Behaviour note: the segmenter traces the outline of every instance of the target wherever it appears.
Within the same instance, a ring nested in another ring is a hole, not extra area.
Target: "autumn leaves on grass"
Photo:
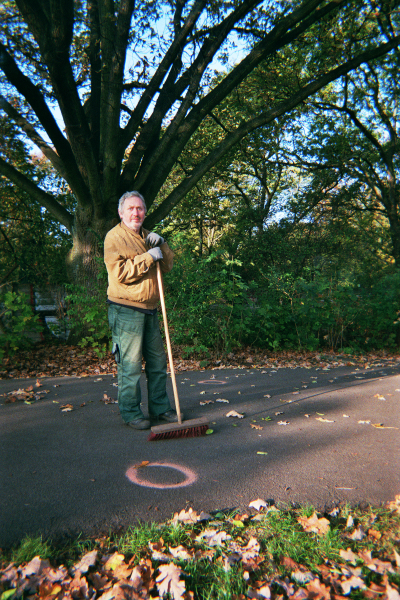
[[[248,513],[198,513],[191,508],[176,513],[171,521],[160,525],[142,525],[118,536],[80,543],[82,547],[96,546],[77,561],[68,561],[71,566],[51,566],[50,561],[36,556],[26,563],[3,565],[0,571],[0,598],[7,600],[25,595],[43,600],[60,600],[67,598],[82,600],[93,598],[104,600],[153,600],[168,597],[174,600],[190,600],[207,598],[241,600],[253,599],[282,600],[344,600],[348,598],[374,600],[400,600],[400,556],[396,549],[399,542],[400,520],[400,495],[386,507],[363,512],[348,507],[336,508],[326,515],[320,515],[312,509],[280,510],[259,498],[250,503]]]

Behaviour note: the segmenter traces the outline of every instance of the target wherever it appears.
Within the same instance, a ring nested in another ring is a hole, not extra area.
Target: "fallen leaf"
[[[386,592],[386,599],[389,600],[400,600],[400,596],[399,591],[394,588],[393,588],[388,584],[387,583]]]
[[[263,500],[259,498],[259,499],[256,500],[249,503],[249,507],[253,508],[258,511],[260,511],[261,508],[263,508],[267,507],[267,503]]]
[[[251,537],[247,545],[244,547],[239,546],[236,542],[229,543],[229,551],[233,552],[239,555],[240,559],[245,563],[255,559],[259,556],[260,549],[260,545],[256,537]]]
[[[344,594],[346,595],[350,594],[351,590],[354,589],[366,589],[367,585],[366,587],[364,580],[359,577],[352,576],[351,578],[344,581],[341,581],[341,586]]]
[[[393,550],[394,554],[394,559],[397,567],[400,567],[400,555],[395,549]]]
[[[140,464],[138,464],[134,465],[134,468],[140,468],[145,467],[150,464],[150,461],[143,460]]]
[[[283,556],[280,560],[280,564],[286,568],[287,569],[293,571],[298,569],[299,568],[299,564],[290,557],[286,556]]]
[[[195,539],[195,541],[200,542],[204,542],[211,546],[218,546],[222,545],[222,542],[226,542],[232,538],[224,531],[219,531],[212,529],[206,529],[199,535]]]
[[[191,560],[193,557],[193,550],[191,553],[183,546],[181,545],[175,548],[170,546],[169,548],[169,552],[171,553],[174,558],[181,560]]]
[[[374,397],[380,400],[386,400],[386,399],[383,395],[379,394],[375,394]]]
[[[346,551],[341,549],[340,552],[340,557],[349,562],[351,562],[356,563],[359,557],[349,548]]]
[[[365,559],[365,564],[368,569],[377,573],[384,574],[388,572],[393,574],[396,572],[392,565],[392,563],[388,561],[383,561],[377,558],[370,557]]]
[[[266,455],[269,453],[267,452],[261,451],[257,451],[257,454],[260,455]]]
[[[148,541],[148,545],[151,552],[152,561],[153,560],[160,562],[166,563],[171,562],[172,556],[163,551],[165,550],[164,546],[164,542],[162,538],[157,542],[153,543]]]
[[[50,564],[48,560],[44,560],[39,557],[41,556],[35,556],[29,563],[23,567],[21,571],[21,575],[23,578],[28,577],[36,576],[41,574],[45,569],[50,567]]]
[[[218,398],[217,397],[216,402],[225,403],[229,403],[229,400],[222,398]]]
[[[178,523],[176,522],[191,523],[195,523],[201,521],[205,521],[211,518],[209,514],[201,511],[200,515],[195,511],[191,507],[186,511],[182,509],[179,513],[175,513],[171,523]]]
[[[116,552],[114,554],[110,556],[104,565],[104,569],[107,570],[115,571],[123,563],[125,558],[123,554],[118,554],[120,553]]]
[[[347,519],[346,526],[346,528],[352,528],[354,524],[354,520],[352,516],[353,515],[349,515]]]
[[[315,511],[312,516],[308,518],[304,517],[300,517],[297,519],[298,521],[306,532],[314,532],[320,535],[325,534],[329,531],[330,527],[330,523],[328,519],[324,518],[318,518],[318,517]]]
[[[292,573],[292,577],[298,584],[303,585],[304,585],[314,580],[315,576],[311,571],[307,571],[297,570]]]
[[[314,580],[306,584],[306,588],[309,593],[308,597],[314,600],[330,600],[331,596],[330,592],[330,588],[324,584],[316,577]]]
[[[319,417],[317,417],[316,420],[321,422],[328,423],[333,423],[336,421],[326,419]]]
[[[85,577],[80,576],[79,572],[76,572],[74,578],[71,582],[69,586],[69,590],[71,598],[87,598],[88,596],[89,588],[88,583]]]
[[[365,536],[366,535],[361,526],[358,526],[350,536],[349,536],[351,540],[361,541]]]
[[[106,404],[110,404],[117,403],[117,400],[112,399],[110,396],[105,393],[103,395],[102,401]]]
[[[291,423],[287,421],[280,421],[279,420],[278,425],[288,425]]]
[[[60,408],[62,412],[69,412],[73,410],[73,405],[69,404],[64,404],[66,405],[61,405]]]
[[[377,540],[379,540],[382,536],[382,534],[378,531],[373,529],[369,529],[367,533],[368,535],[369,536]]]
[[[214,403],[214,401],[212,400],[206,400],[204,401],[200,401],[200,405],[204,406],[205,405],[212,403]]]
[[[271,591],[270,586],[267,584],[259,588],[253,588],[249,587],[247,593],[247,597],[251,599],[261,600],[259,599],[265,599],[269,600],[271,597]]]
[[[275,583],[281,587],[283,588],[286,593],[287,596],[290,597],[294,594],[294,586],[287,577],[283,580],[278,578],[275,578]]]
[[[91,567],[95,566],[97,560],[98,554],[97,549],[85,554],[79,562],[75,564],[72,568],[72,572],[74,573],[78,572],[82,574],[86,573]]]
[[[397,512],[399,515],[400,513],[400,494],[398,495],[396,495],[395,500],[388,503],[388,506],[389,510]]]
[[[259,430],[263,430],[263,427],[255,424],[250,423],[252,424],[250,424],[251,428],[253,428]]]
[[[233,410],[232,410],[226,414],[226,417],[233,417],[240,418],[244,418],[244,414],[238,413],[237,411]]]
[[[382,429],[398,429],[397,427],[387,426],[385,426],[381,423],[376,423],[371,425],[375,428]]]

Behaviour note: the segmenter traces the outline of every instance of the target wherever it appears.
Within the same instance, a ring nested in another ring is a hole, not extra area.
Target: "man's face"
[[[144,220],[146,211],[141,199],[135,196],[126,199],[124,203],[123,208],[119,213],[120,218],[125,225],[137,233],[139,232]]]

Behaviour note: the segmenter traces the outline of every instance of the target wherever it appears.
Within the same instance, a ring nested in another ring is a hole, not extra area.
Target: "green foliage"
[[[73,339],[77,339],[78,346],[83,349],[89,347],[95,351],[100,358],[104,357],[109,349],[111,334],[108,323],[108,313],[106,301],[107,273],[102,259],[97,259],[98,274],[97,278],[93,281],[90,289],[82,285],[70,284],[66,286],[68,293],[66,297],[68,326],[72,331],[72,335]]]
[[[260,335],[257,316],[251,296],[253,288],[253,284],[244,280],[239,271],[240,263],[217,251],[205,259],[193,260],[189,253],[183,253],[176,262],[173,270],[167,277],[167,294],[166,301],[171,319],[172,335],[175,343],[186,346],[186,353],[206,355],[208,348],[221,352],[225,352],[251,341],[255,343]]]
[[[13,356],[18,350],[26,348],[32,344],[30,334],[38,334],[43,330],[38,315],[34,314],[27,295],[22,293],[10,291],[7,291],[0,295],[0,361],[6,356]]]
[[[30,194],[17,188],[3,177],[0,181],[0,282],[22,282],[39,284],[63,284],[66,280],[65,257],[71,246],[71,240],[68,232],[53,219],[48,211],[33,201]],[[68,188],[57,175],[42,159],[31,156],[31,148],[23,144],[11,120],[0,116],[0,144],[3,152],[7,154],[12,152],[18,167],[25,175],[31,178],[35,176],[41,187],[50,190],[54,195],[54,190],[58,189],[57,200],[66,208],[73,208],[74,200]]]
[[[99,358],[103,358],[106,354],[109,348],[110,332],[108,324],[107,307],[105,300],[105,296],[101,297],[97,295],[89,295],[87,289],[83,286],[70,284],[66,286],[68,291],[66,298],[68,305],[67,313],[68,323],[73,332],[73,337],[78,339],[78,346],[83,349],[90,347],[96,352]]]
[[[398,299],[400,295],[400,274],[392,273],[362,284],[348,278],[335,279],[317,271],[303,271],[303,276],[295,278],[290,272],[283,273],[274,268],[260,270],[258,275],[253,271],[250,276],[242,267],[241,261],[231,259],[220,251],[195,261],[188,253],[182,253],[176,263],[174,269],[167,277],[167,303],[171,321],[171,335],[175,343],[185,347],[185,355],[207,356],[209,349],[223,354],[244,346],[259,347],[274,351],[285,349],[314,350],[324,348],[343,350],[349,347],[353,350],[394,349],[397,343],[398,319]]]

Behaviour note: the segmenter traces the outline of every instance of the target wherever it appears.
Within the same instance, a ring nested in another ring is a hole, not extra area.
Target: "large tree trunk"
[[[96,290],[98,276],[104,271],[103,254],[103,244],[106,233],[118,222],[116,219],[110,220],[106,218],[98,219],[93,218],[91,211],[85,211],[78,208],[75,217],[72,233],[73,245],[67,257],[67,265],[69,281],[87,288],[88,292]]]
[[[389,212],[390,233],[392,244],[393,249],[392,253],[395,263],[396,268],[400,270],[400,220],[398,214],[393,211],[392,215]]]
[[[107,291],[107,274],[103,258],[104,235],[117,223],[117,220],[101,219],[92,218],[91,214],[78,209],[76,215],[72,232],[73,245],[67,257],[67,270],[70,284],[68,305],[70,334],[68,340],[71,344],[78,344],[84,342],[83,346],[90,345],[97,347],[107,342],[107,307],[106,303]]]

